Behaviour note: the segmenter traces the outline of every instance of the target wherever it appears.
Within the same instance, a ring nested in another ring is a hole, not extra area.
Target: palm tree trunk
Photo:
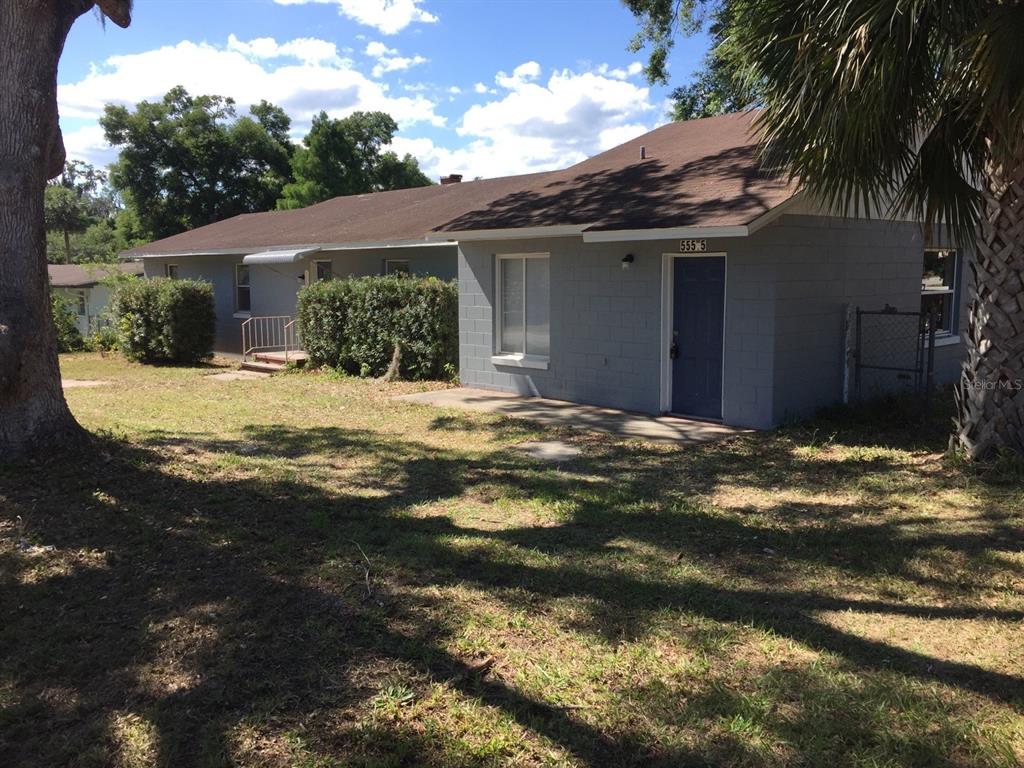
[[[978,230],[970,311],[968,353],[957,394],[958,410],[957,439],[971,458],[982,458],[1002,449],[1024,454],[1024,158],[1023,154],[1007,165],[991,163],[987,169],[984,189],[985,211]]]
[[[54,326],[50,311],[43,205],[45,182],[59,172],[65,160],[56,107],[56,68],[68,32],[75,19],[94,5],[90,0],[3,0],[0,4],[0,132],[0,461],[40,448],[66,442],[82,434],[66,404],[61,386]]]

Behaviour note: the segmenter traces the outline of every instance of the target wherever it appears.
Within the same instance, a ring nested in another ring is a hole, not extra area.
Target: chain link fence
[[[934,385],[935,335],[935,317],[929,313],[900,311],[893,307],[888,306],[879,310],[867,310],[857,307],[852,317],[853,345],[853,398],[859,402],[892,393],[907,393],[919,395],[921,409],[926,411]]]

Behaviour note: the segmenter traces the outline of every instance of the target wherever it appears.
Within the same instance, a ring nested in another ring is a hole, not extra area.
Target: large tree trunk
[[[47,179],[58,174],[65,158],[58,124],[56,96],[56,67],[72,22],[93,5],[92,0],[0,0],[0,461],[36,449],[66,442],[82,434],[67,406],[61,388],[55,333],[50,308],[43,209],[44,187]]]
[[[973,270],[975,279],[970,308],[968,352],[958,392],[958,439],[971,458],[983,458],[1003,448],[1024,455],[1024,160],[1024,155],[1008,166],[992,164],[987,168],[984,191],[985,203],[984,216],[979,226]]]

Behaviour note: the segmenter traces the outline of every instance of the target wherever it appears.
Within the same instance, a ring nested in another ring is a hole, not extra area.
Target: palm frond
[[[892,212],[922,218],[925,222],[942,224],[957,240],[965,241],[971,238],[982,209],[982,196],[979,190],[986,156],[986,145],[972,115],[959,105],[951,105],[937,119],[920,143],[892,207]]]
[[[966,42],[971,64],[969,74],[973,82],[963,84],[973,96],[971,105],[976,115],[979,129],[990,128],[1000,139],[992,145],[998,161],[1021,156],[1024,145],[1024,3],[1002,3],[993,8],[981,20]]]
[[[893,210],[918,216],[928,223],[941,222],[961,234],[973,228],[980,210],[974,183],[984,148],[977,122],[979,110],[969,96],[975,84],[964,51],[965,42],[984,16],[986,2],[967,0],[760,0],[739,5],[738,43],[752,62],[750,77],[759,79],[764,108],[757,122],[764,141],[766,162],[787,167],[816,198],[843,214]]]

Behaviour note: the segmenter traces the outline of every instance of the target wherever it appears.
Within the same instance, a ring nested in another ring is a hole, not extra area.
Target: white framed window
[[[77,316],[82,317],[87,317],[87,292],[84,290],[77,290],[74,295],[75,301],[75,307]]]
[[[326,260],[315,261],[315,277],[316,281],[327,280],[333,279],[333,265],[332,261]]]
[[[251,298],[250,275],[249,266],[242,264],[235,264],[235,306],[236,312],[246,314],[251,312]]]
[[[179,266],[176,264],[165,264],[165,277],[172,279],[178,279],[179,275]]]
[[[525,254],[501,254],[496,257],[496,338],[495,349],[497,362],[516,361],[546,361],[550,354],[550,283],[549,254],[545,253]]]
[[[384,275],[390,275],[411,276],[410,262],[407,260],[387,259],[384,263]]]
[[[935,318],[935,331],[937,335],[955,335],[957,331],[957,324],[960,290],[960,272],[959,255],[956,250],[935,248],[925,250],[921,288],[921,313],[932,313]]]

